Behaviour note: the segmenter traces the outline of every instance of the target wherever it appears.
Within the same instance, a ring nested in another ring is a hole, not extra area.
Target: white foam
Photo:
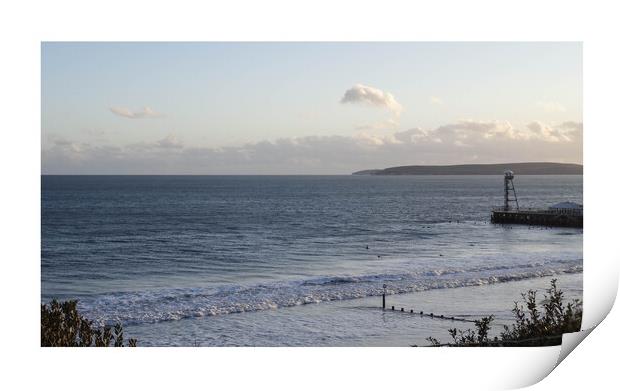
[[[502,283],[510,281],[568,273],[582,273],[582,260],[576,259],[529,263],[524,263],[515,265],[481,266],[464,269],[445,268],[434,270],[424,270],[407,273],[393,273],[353,276],[326,276],[296,281],[270,283],[249,286],[231,285],[215,288],[198,288],[164,289],[147,291],[112,293],[86,298],[80,301],[79,305],[86,315],[100,324],[120,321],[126,324],[165,321],[197,317],[225,315],[225,314],[266,310],[340,300],[349,300],[383,294],[383,284],[387,283],[387,294],[401,294],[434,289],[441,289]]]

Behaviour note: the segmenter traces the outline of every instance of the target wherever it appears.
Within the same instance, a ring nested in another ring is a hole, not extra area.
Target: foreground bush
[[[426,339],[434,346],[543,346],[560,345],[563,333],[577,332],[581,329],[582,307],[580,300],[574,300],[564,306],[563,292],[557,288],[557,280],[553,279],[550,284],[550,288],[546,290],[541,312],[537,303],[537,292],[533,290],[521,295],[526,305],[516,302],[512,311],[515,317],[515,323],[510,326],[504,326],[504,331],[497,337],[490,339],[488,335],[493,316],[485,317],[475,322],[476,330],[466,330],[448,329],[454,342],[443,344],[437,339],[432,337]]]
[[[61,302],[54,300],[48,304],[41,305],[41,346],[48,347],[86,347],[90,346],[103,347],[113,346],[118,347],[124,347],[123,331],[122,326],[118,323],[112,328],[108,326],[101,328],[94,328],[91,321],[80,315],[77,310],[77,300]],[[137,343],[137,339],[129,339],[127,342],[129,347],[135,347]]]

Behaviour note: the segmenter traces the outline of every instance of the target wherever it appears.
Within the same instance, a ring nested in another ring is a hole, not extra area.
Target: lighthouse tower
[[[519,210],[519,207],[515,189],[513,184],[514,174],[512,170],[506,170],[504,173],[504,210],[507,211],[512,210],[511,203],[514,203],[516,210]]]

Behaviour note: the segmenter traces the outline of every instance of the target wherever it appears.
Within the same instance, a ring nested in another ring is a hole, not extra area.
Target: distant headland
[[[518,175],[583,175],[583,165],[577,164],[554,163],[544,162],[528,162],[526,163],[479,164],[447,165],[417,165],[393,167],[382,169],[373,169],[354,172],[352,175],[502,175],[505,170],[509,169],[513,171]]]

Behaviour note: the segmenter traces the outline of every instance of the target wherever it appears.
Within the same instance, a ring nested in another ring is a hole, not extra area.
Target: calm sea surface
[[[141,345],[341,345],[392,344],[405,346],[420,338],[411,322],[375,311],[384,284],[388,285],[389,300],[405,300],[404,305],[426,300],[424,305],[471,317],[499,308],[487,308],[496,296],[498,305],[516,300],[527,282],[557,276],[564,278],[571,296],[581,295],[582,237],[581,229],[490,225],[490,207],[502,204],[503,178],[497,176],[42,176],[42,300],[76,298],[86,315],[100,323],[123,322],[129,336],[137,337]],[[545,207],[560,201],[582,202],[582,176],[516,176],[515,184],[521,207]],[[451,325],[437,325],[415,320],[427,335]],[[449,306],[461,299],[458,310]]]

